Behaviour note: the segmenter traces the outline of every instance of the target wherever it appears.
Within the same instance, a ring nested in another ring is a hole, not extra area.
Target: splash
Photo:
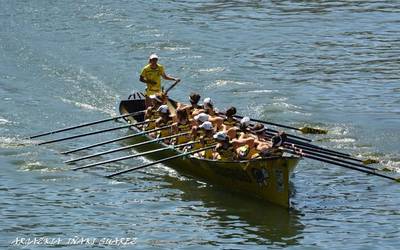
[[[99,108],[95,106],[89,104],[83,103],[77,101],[71,100],[66,99],[62,97],[59,97],[63,102],[74,105],[75,106],[83,109],[90,110],[99,111],[112,114],[113,115],[115,115],[115,112],[108,110]]]
[[[12,123],[8,120],[0,117],[0,125],[4,125],[10,123]]]
[[[30,140],[26,139],[22,139],[15,137],[0,137],[0,147],[3,148],[16,148],[34,144],[34,142]]]
[[[247,85],[251,83],[247,82],[244,82],[228,80],[217,80],[211,84],[207,86],[206,85],[206,89],[211,89],[215,87],[220,87],[228,85],[238,85],[242,86],[243,85]]]
[[[206,72],[208,73],[221,72],[225,70],[225,68],[221,67],[216,67],[214,68],[209,68],[203,69],[199,69],[199,72]]]

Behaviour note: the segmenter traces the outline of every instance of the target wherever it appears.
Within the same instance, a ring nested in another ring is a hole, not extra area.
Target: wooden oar
[[[27,139],[31,139],[40,137],[44,136],[58,133],[70,130],[79,128],[93,125],[106,122],[109,121],[115,120],[129,116],[137,115],[143,113],[144,111],[145,110],[141,111],[140,111],[122,115],[109,118],[91,122],[81,124],[74,126],[69,127],[56,130],[39,134],[33,136],[27,137]]]
[[[286,135],[289,137],[294,138],[308,142],[312,142],[313,141],[307,138],[301,137],[295,135],[289,134]],[[266,130],[269,131],[276,133],[274,134],[266,132],[267,133],[271,135],[276,135],[279,131],[267,128]]]
[[[165,94],[168,94],[169,91],[177,85],[180,81],[180,80],[181,79],[177,80],[165,91]]]
[[[328,131],[323,129],[307,127],[298,128],[286,125],[275,123],[250,118],[252,119],[249,120],[253,121],[266,124],[272,125],[274,126],[286,128],[296,130],[306,134],[327,134]],[[240,119],[244,117],[237,115],[233,116],[239,118],[241,118]]]
[[[315,145],[309,143],[305,143],[294,139],[288,138],[286,142],[293,143],[297,146],[299,145],[308,147],[317,149],[322,151],[334,153],[338,155],[347,156],[351,157],[350,156],[352,155],[345,153],[341,152],[332,150]]]
[[[141,169],[161,163],[178,158],[182,157],[199,152],[215,147],[216,144],[209,146],[199,149],[187,152],[173,156],[162,159],[157,161],[142,165],[143,166],[136,167],[121,171],[105,176],[105,177],[110,178],[129,172]]]
[[[37,145],[42,145],[47,144],[69,140],[83,137],[96,134],[108,132],[122,129],[130,127],[139,125],[150,122],[151,121],[144,121],[138,123],[126,125],[118,127],[111,128],[95,131],[72,136],[56,139],[38,143]]]
[[[95,147],[104,145],[115,142],[127,139],[136,137],[142,135],[148,134],[149,133],[154,132],[168,128],[172,127],[172,125],[168,125],[162,127],[145,131],[139,132],[135,134],[117,138],[111,140],[105,141],[82,147],[68,151],[62,152],[62,154],[69,154],[71,153],[80,151]]]
[[[365,166],[365,165],[349,161],[344,160],[339,158],[330,156],[309,150],[303,149],[298,148],[294,146],[290,146],[286,145],[283,147],[287,148],[292,149],[300,153],[301,154],[306,153],[307,155],[311,155],[326,159],[335,161],[352,165],[358,167],[364,168],[375,171],[376,170],[377,170],[376,168]]]
[[[400,178],[396,178],[378,173],[375,172],[375,170],[373,171],[368,170],[364,169],[360,169],[360,168],[347,165],[343,162],[340,162],[331,160],[324,158],[317,157],[312,155],[303,153],[299,153],[293,150],[288,150],[288,152],[296,154],[303,157],[319,161],[335,165],[362,172],[369,174],[374,175],[388,179],[398,182],[400,182]]]
[[[72,169],[72,170],[76,171],[77,170],[85,169],[114,162],[121,161],[129,159],[135,158],[146,155],[156,153],[158,153],[169,149],[170,150],[176,148],[193,144],[200,142],[198,141],[192,141],[194,142],[189,142],[181,144],[175,145],[169,147],[165,147],[144,152],[126,156],[116,158],[108,160],[97,162],[83,166]]]
[[[288,137],[290,137],[294,138],[308,142],[312,142],[312,140],[310,139],[298,136],[286,133]],[[278,133],[279,131],[268,128],[266,130],[271,132]],[[226,117],[224,113],[219,112],[218,115],[220,116],[222,115]],[[242,116],[236,116],[235,114],[235,117],[239,118]],[[271,133],[270,133],[268,134],[275,135]],[[254,120],[252,119],[251,119],[249,120]]]
[[[328,151],[302,145],[298,145],[289,143],[285,143],[285,145],[290,146],[295,146],[303,150],[308,150],[312,152],[321,153],[327,155],[335,156],[341,158],[355,161],[360,162],[367,165],[377,163],[379,163],[379,161],[374,159],[366,159],[364,160],[355,158],[350,156],[344,155],[338,152],[333,151],[333,152]]]
[[[66,163],[71,163],[87,159],[103,155],[112,153],[129,149],[136,147],[158,142],[167,139],[169,139],[177,137],[191,133],[192,132],[184,132],[186,133],[182,133],[164,137],[157,138],[152,140],[138,143],[131,145],[126,146],[101,152],[95,154],[89,155],[82,157],[77,158],[66,161],[63,162]]]

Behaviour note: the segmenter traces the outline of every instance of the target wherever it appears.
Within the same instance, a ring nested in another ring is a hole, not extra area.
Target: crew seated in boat
[[[207,147],[212,145],[215,144],[215,140],[213,136],[214,135],[214,131],[212,123],[208,121],[204,121],[200,126],[200,129],[202,129],[204,134],[200,139],[200,148]],[[204,151],[198,153],[194,155],[201,158],[209,159],[213,159],[214,157],[213,148],[211,148]]]
[[[172,133],[171,129],[173,121],[171,116],[170,113],[168,106],[164,104],[165,105],[161,105],[158,109],[159,117],[156,121],[155,124],[155,128],[161,128],[165,126],[170,126],[170,127],[163,129],[151,134],[152,137],[161,138],[171,135]],[[164,142],[167,143],[170,141],[166,139]]]
[[[173,123],[172,129],[173,133],[174,134],[178,134],[187,132],[187,134],[186,135],[182,135],[171,140],[173,144],[177,144],[177,145],[189,142],[191,139],[191,131],[193,123],[189,119],[186,109],[177,109],[177,110],[176,114],[177,122]]]
[[[156,94],[158,95],[150,95],[148,99],[149,101],[149,105],[145,112],[144,117],[145,121],[147,121],[147,123],[143,126],[143,130],[150,130],[155,128],[155,120],[159,117],[158,114],[158,108],[164,103],[160,94]]]
[[[214,138],[218,143],[216,146],[214,154],[214,159],[221,160],[229,161],[234,160],[249,160],[253,154],[255,149],[254,148],[254,138],[236,139],[230,140],[229,136],[225,132],[222,131],[215,133]]]

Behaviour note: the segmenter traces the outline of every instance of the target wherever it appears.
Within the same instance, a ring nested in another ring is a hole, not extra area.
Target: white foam
[[[5,124],[10,123],[10,121],[6,119],[0,117],[0,125],[4,125]]]
[[[221,72],[225,70],[225,68],[221,67],[215,67],[215,68],[199,69],[199,72],[207,72],[209,73],[212,72],[210,73],[215,72]]]

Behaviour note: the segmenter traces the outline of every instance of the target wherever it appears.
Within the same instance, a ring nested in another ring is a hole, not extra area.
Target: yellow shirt
[[[157,64],[157,68],[156,69],[152,69],[150,63],[143,68],[141,72],[141,76],[146,80],[150,80],[156,82],[156,84],[151,84],[147,83],[146,94],[147,96],[161,92],[161,77],[164,73],[164,68],[161,64]]]

